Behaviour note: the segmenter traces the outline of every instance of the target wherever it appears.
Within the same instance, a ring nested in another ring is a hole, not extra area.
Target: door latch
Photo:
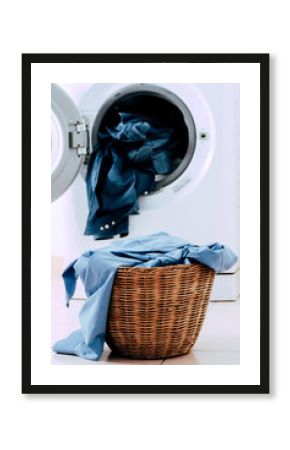
[[[84,156],[86,157],[89,153],[89,135],[88,128],[84,119],[76,121],[71,121],[69,124],[69,148],[76,150],[78,156]]]

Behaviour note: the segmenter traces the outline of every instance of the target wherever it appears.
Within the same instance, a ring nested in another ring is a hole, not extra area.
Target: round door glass
[[[60,197],[68,188],[72,183],[79,171],[81,165],[84,157],[80,157],[73,146],[73,149],[70,142],[71,125],[81,120],[80,112],[67,93],[56,84],[52,84],[51,89],[51,197],[53,201]]]
[[[62,135],[58,121],[56,117],[52,111],[51,114],[51,172],[54,173],[57,169],[59,165],[63,155],[63,142]]]

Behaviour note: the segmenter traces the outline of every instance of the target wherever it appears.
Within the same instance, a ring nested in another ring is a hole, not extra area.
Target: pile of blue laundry
[[[194,245],[182,239],[170,235],[164,232],[160,232],[152,235],[139,237],[135,239],[114,241],[112,245],[95,251],[88,251],[70,264],[63,273],[63,277],[66,293],[66,301],[67,307],[75,291],[77,280],[79,276],[84,285],[87,298],[80,312],[79,316],[81,329],[73,332],[66,338],[54,343],[53,350],[58,353],[75,355],[90,360],[98,360],[102,354],[105,338],[108,309],[115,276],[119,267],[131,266],[138,267],[157,267],[176,264],[190,264],[196,262],[204,264],[218,272],[226,271],[236,263],[237,257],[227,246],[217,243],[209,245]]]
[[[128,234],[128,222],[130,214],[138,214],[139,210],[138,196],[149,194],[153,189],[156,175],[165,175],[171,173],[174,169],[174,162],[180,157],[181,147],[177,129],[167,122],[162,122],[156,117],[148,117],[144,114],[138,114],[127,112],[118,112],[119,120],[110,127],[104,126],[100,129],[96,146],[91,156],[88,168],[86,183],[89,210],[84,235],[93,235],[95,239],[109,239],[116,235],[124,236]]]

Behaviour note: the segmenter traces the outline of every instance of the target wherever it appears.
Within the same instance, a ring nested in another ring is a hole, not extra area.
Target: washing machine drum
[[[172,153],[171,168],[165,174],[160,173],[155,175],[155,181],[149,197],[141,204],[145,207],[161,206],[167,196],[167,204],[170,196],[178,194],[188,184],[195,184],[200,176],[199,165],[200,156],[196,158],[198,140],[203,143],[202,167],[206,164],[206,157],[210,155],[209,136],[213,137],[212,118],[206,103],[192,85],[154,85],[144,84],[122,85],[109,84],[95,85],[88,91],[81,104],[81,113],[68,95],[57,84],[52,84],[51,135],[52,139],[51,152],[52,180],[51,189],[53,201],[65,192],[80,170],[86,178],[87,165],[92,151],[100,145],[100,138],[107,129],[112,130],[117,127],[122,115],[127,114],[148,118],[148,122],[169,128],[173,130],[174,141],[179,143]],[[193,179],[191,173],[194,166],[197,173]],[[195,115],[200,121],[200,128],[196,122]],[[192,106],[194,106],[197,114],[193,114]],[[197,164],[193,164],[195,158]]]

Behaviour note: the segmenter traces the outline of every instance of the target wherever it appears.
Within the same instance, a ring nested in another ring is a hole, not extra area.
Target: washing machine
[[[95,240],[90,236],[84,236],[84,230],[88,211],[85,180],[90,155],[98,140],[98,131],[112,108],[122,110],[123,105],[132,105],[138,111],[138,105],[146,105],[148,111],[158,108],[165,114],[170,109],[176,116],[183,135],[181,157],[176,163],[172,172],[164,176],[156,176],[154,188],[150,195],[146,192],[139,198],[140,212],[129,217],[129,238],[164,231],[199,245],[219,242],[228,245],[239,257],[239,195],[240,99],[239,84],[208,83],[204,84],[164,83],[115,83],[89,84],[51,84],[51,187],[52,209],[52,256],[63,257],[65,266],[85,251],[109,245],[111,240]],[[212,301],[236,300],[239,296],[239,261],[228,272],[217,274],[211,297]],[[76,298],[82,298],[85,294],[80,290],[76,290]],[[116,235],[113,239],[127,239]]]

